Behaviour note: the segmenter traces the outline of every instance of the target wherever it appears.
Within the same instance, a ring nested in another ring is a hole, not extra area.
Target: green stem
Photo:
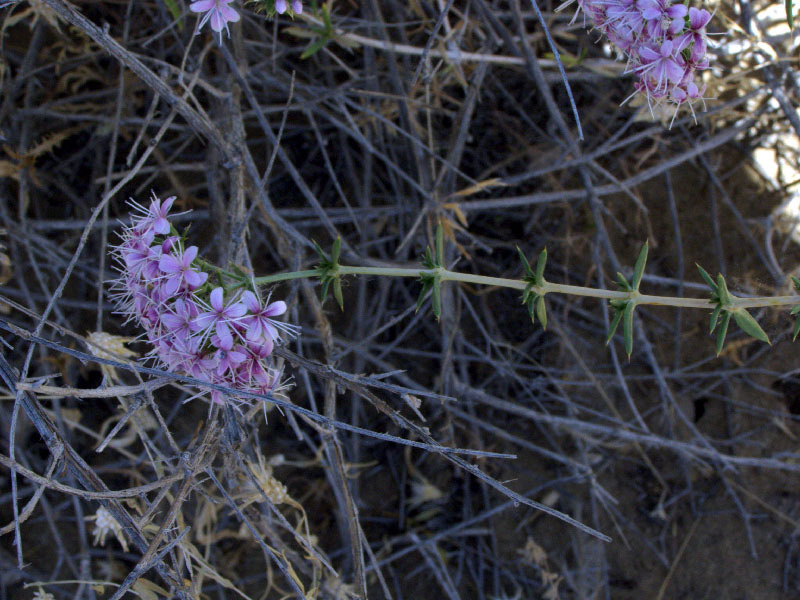
[[[275,274],[267,276],[257,277],[253,280],[256,286],[296,279],[317,277],[320,273],[314,269],[312,270],[308,270]]]
[[[424,275],[438,275],[441,281],[456,281],[474,284],[523,290],[529,285],[526,281],[449,271],[443,268],[431,269],[380,267],[344,266],[340,265],[337,269],[338,275],[353,275],[419,278]],[[688,308],[713,309],[714,305],[708,299],[647,295],[636,292],[627,292],[545,282],[542,286],[534,286],[534,291],[538,294],[546,294],[550,293],[591,297],[609,300],[626,300],[635,299],[638,305],[656,305]],[[735,307],[745,309],[764,307],[792,306],[800,304],[800,296],[788,296],[745,298],[733,298]],[[254,278],[255,285],[262,285],[295,279],[319,277],[318,270],[302,270],[304,271],[288,272]]]

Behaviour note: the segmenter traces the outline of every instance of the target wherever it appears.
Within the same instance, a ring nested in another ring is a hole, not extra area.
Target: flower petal
[[[687,7],[683,4],[674,4],[666,10],[666,14],[673,19],[677,18],[681,18],[685,16],[688,11]]]
[[[226,6],[220,6],[219,11],[223,19],[228,22],[237,22],[240,20],[240,16],[234,9],[229,6],[225,5]]]
[[[184,251],[183,261],[184,265],[190,265],[194,261],[197,256],[198,252],[198,246],[191,246]]]
[[[183,266],[179,260],[171,254],[164,254],[159,261],[159,268],[162,272],[170,274],[172,273],[176,273],[182,270]]]
[[[218,9],[214,9],[210,14],[210,23],[211,29],[215,32],[221,32],[225,26],[226,22],[224,18]]]
[[[167,296],[171,296],[175,294],[178,290],[182,281],[182,276],[175,274],[167,279],[163,286],[163,291]]]
[[[238,318],[245,315],[247,313],[247,309],[244,304],[240,302],[236,302],[227,307],[224,312],[225,316],[230,319]]]
[[[223,321],[217,320],[215,327],[216,333],[219,339],[218,347],[225,349],[228,349],[232,347],[233,342],[229,327],[227,323]]]
[[[697,9],[692,6],[689,10],[690,29],[697,31],[701,29],[707,25],[711,18],[711,14],[704,9]]]
[[[666,59],[665,62],[665,73],[668,80],[673,83],[679,83],[683,77],[684,73],[684,68],[672,59]]]
[[[210,298],[210,304],[214,311],[218,312],[222,312],[224,307],[223,302],[223,291],[222,287],[218,287],[211,291]]]
[[[246,333],[246,340],[255,342],[262,338],[262,330],[261,319],[257,318],[254,318],[248,327]]]
[[[270,317],[275,316],[281,315],[285,313],[287,309],[287,304],[283,301],[277,301],[269,304],[264,311],[263,314]]]
[[[195,12],[205,12],[210,10],[215,7],[216,0],[200,0],[193,2],[190,6],[190,11]]]
[[[204,283],[208,276],[207,273],[200,273],[190,269],[187,269],[183,275],[184,279],[188,285],[195,289],[199,287]]]
[[[248,290],[243,293],[241,297],[241,301],[246,307],[248,311],[254,314],[260,313],[261,308],[260,303],[258,299],[255,294],[251,291]]]
[[[651,62],[658,59],[662,56],[653,49],[648,46],[644,46],[639,49],[639,54],[643,61],[647,62]]]

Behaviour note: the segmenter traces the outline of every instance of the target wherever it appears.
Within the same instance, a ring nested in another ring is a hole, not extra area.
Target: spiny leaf
[[[423,285],[423,287],[418,298],[416,306],[415,312],[418,312],[421,307],[424,300],[431,285]]]
[[[713,292],[717,293],[718,289],[717,285],[709,274],[698,264],[696,264],[701,276],[709,287],[711,288]]]
[[[535,276],[536,284],[540,286],[544,286],[544,279],[543,275],[547,258],[547,251],[546,246],[540,253],[537,262],[536,272]]]
[[[792,4],[793,4],[792,0],[785,0],[785,7],[787,18],[787,23],[791,31],[793,28],[793,23]]]
[[[422,259],[422,263],[424,267],[428,269],[433,269],[437,267],[434,260],[432,251],[430,247],[426,247],[426,249]]]
[[[342,312],[344,309],[343,300],[343,296],[341,282],[341,277],[336,277],[333,282],[334,288],[334,296],[338,303]]]
[[[735,321],[743,331],[752,337],[761,341],[771,344],[767,335],[763,330],[755,319],[745,310],[736,310],[733,314]]]
[[[729,292],[724,278],[722,274],[718,274],[717,281],[720,303],[724,305],[730,305],[732,302],[732,298]]]
[[[536,322],[535,313],[535,304],[536,296],[534,295],[533,297],[529,297],[524,303],[526,304],[529,315],[534,326]]]
[[[329,261],[327,254],[325,252],[317,242],[313,240],[311,240],[315,248],[315,250],[319,256],[322,261],[327,262]]]
[[[800,279],[794,276],[791,276],[793,283],[797,292],[800,292]]]
[[[617,272],[616,277],[617,283],[620,290],[628,292],[632,291],[631,287],[627,280],[621,272]]]
[[[338,265],[341,249],[341,239],[338,235],[336,239],[333,243],[330,261],[333,265]]]
[[[725,338],[726,337],[731,315],[730,311],[723,311],[722,321],[719,329],[717,333],[716,343],[716,347],[717,357],[721,353]]]
[[[422,285],[422,289],[418,298],[416,308],[416,312],[418,312],[428,292],[433,285],[434,280],[433,276],[425,274],[421,274],[419,281]]]
[[[634,290],[638,290],[641,282],[648,255],[648,241],[646,241],[643,246],[637,258],[634,268],[632,283],[632,287]]]
[[[632,301],[627,303],[623,315],[623,329],[625,348],[629,360],[631,356],[633,347],[633,316],[636,304]]]
[[[534,279],[534,275],[531,268],[529,263],[525,255],[519,247],[520,246],[516,246],[517,251],[521,260],[522,260],[524,267],[525,274],[526,278]]]
[[[793,331],[793,336],[792,341],[795,341],[798,336],[800,332],[800,316],[796,319]]]
[[[330,4],[331,3],[327,2],[322,5],[322,12],[321,10],[323,21],[328,32],[332,32],[333,28],[330,16]]]
[[[523,291],[522,296],[522,302],[525,303],[530,299],[532,293],[535,297],[535,295],[533,291],[534,284],[532,283],[528,283]]]
[[[437,267],[442,267],[444,264],[444,237],[443,228],[441,223],[439,223],[436,230],[435,237],[435,243],[436,255]]]
[[[538,296],[536,300],[536,314],[541,324],[543,329],[546,329],[547,325],[546,305],[545,303],[544,296]]]
[[[711,316],[710,323],[709,333],[713,333],[713,332],[716,327],[720,314],[722,310],[722,306],[718,304],[714,309]]]
[[[321,294],[321,300],[324,305],[325,299],[326,301],[328,291],[332,278],[324,277],[322,281]]]
[[[441,315],[441,284],[438,278],[434,278],[432,289],[432,307],[434,315],[439,322]]]
[[[623,316],[624,310],[616,309],[609,329],[609,333],[606,341],[606,345],[608,345],[613,337],[616,331]]]
[[[300,57],[303,61],[304,60],[312,56],[316,53],[327,43],[328,39],[326,37],[322,37],[308,46],[302,53]]]

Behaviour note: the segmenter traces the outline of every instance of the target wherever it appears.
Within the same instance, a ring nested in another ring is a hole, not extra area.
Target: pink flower
[[[212,328],[221,341],[225,342],[230,339],[232,344],[230,325],[244,315],[247,311],[246,306],[234,298],[228,301],[228,305],[224,304],[223,288],[217,287],[211,292],[209,300],[210,304],[209,310],[198,315],[194,321],[192,326],[195,331],[204,331],[203,338],[210,334]]]
[[[225,376],[230,371],[231,373],[235,372],[236,368],[247,359],[247,355],[242,346],[238,345],[234,346],[232,337],[221,339],[213,339],[211,343],[218,347],[215,357],[216,361],[216,368],[215,373],[219,376]]]
[[[179,238],[173,235],[174,236],[169,236],[162,242],[161,246],[161,250],[162,254],[166,254],[170,252],[173,247],[177,245]]]
[[[639,51],[643,64],[635,69],[640,73],[648,88],[653,85],[652,91],[666,93],[670,83],[675,84],[681,81],[684,75],[684,68],[685,62],[680,54],[673,54],[673,42],[666,39],[658,50],[647,46],[642,47]]]
[[[188,336],[192,334],[191,324],[200,312],[194,301],[187,301],[179,297],[172,306],[166,311],[161,314],[161,322],[165,329],[172,334],[182,336]]]
[[[242,323],[247,326],[246,339],[252,342],[268,337],[275,341],[279,338],[279,334],[274,324],[272,317],[278,316],[284,314],[287,308],[285,302],[281,301],[273,302],[266,306],[262,306],[260,302],[253,292],[249,291],[245,291],[242,295],[241,301],[246,307],[250,314],[243,319]]]
[[[693,7],[688,9],[689,23],[688,32],[695,36],[701,36],[705,37],[706,33],[705,31],[706,25],[711,21],[711,14],[704,9],[697,9]]]
[[[149,246],[141,241],[134,241],[125,248],[123,254],[123,259],[126,267],[133,275],[140,276],[151,277],[155,275],[154,267],[158,265],[160,260],[160,248],[153,246]]]
[[[255,356],[249,355],[239,366],[237,370],[237,376],[245,385],[261,390],[267,389],[272,385],[273,377],[268,369],[265,368],[262,361]]]
[[[192,269],[192,264],[198,253],[198,248],[195,246],[191,246],[181,253],[179,250],[173,254],[172,253],[163,255],[159,262],[159,269],[168,276],[163,283],[163,290],[168,295],[174,295],[185,283],[185,289],[192,290],[201,286],[208,279],[208,274],[204,272],[199,272]]]
[[[206,13],[201,20],[198,26],[198,30],[202,28],[206,22],[210,22],[210,26],[214,32],[220,33],[220,42],[221,40],[221,32],[224,27],[229,37],[228,22],[238,22],[241,16],[232,8],[228,5],[234,0],[199,0],[194,2],[190,6],[190,10],[199,13],[204,12]]]
[[[688,26],[677,31],[679,35],[675,38],[676,46],[680,52],[691,44],[695,44],[695,51],[698,47],[702,47],[702,52],[705,53],[707,36],[705,28],[711,17],[711,15],[708,11],[691,7],[688,11]]]
[[[637,0],[637,7],[641,12],[642,17],[647,23],[647,30],[651,38],[657,38],[663,36],[668,31],[674,33],[682,31],[684,21],[684,17],[687,13],[687,9],[685,5],[681,4],[670,4],[669,0]]]
[[[165,235],[169,233],[170,227],[167,216],[176,198],[173,196],[166,199],[162,202],[154,194],[149,209],[143,209],[143,207],[138,208],[145,213],[143,218],[139,221],[136,227],[138,230],[146,233],[151,231],[158,235]]]

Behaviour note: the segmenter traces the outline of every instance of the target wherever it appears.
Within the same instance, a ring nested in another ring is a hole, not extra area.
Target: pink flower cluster
[[[595,28],[601,31],[629,60],[629,70],[640,76],[635,85],[637,93],[645,94],[649,100],[664,101],[680,106],[701,98],[706,88],[695,81],[695,72],[708,68],[706,53],[708,41],[706,26],[711,18],[710,12],[667,0],[578,0],[579,6],[591,20]]]
[[[170,225],[168,215],[175,197],[161,201],[154,196],[148,209],[131,201],[137,212],[132,226],[123,230],[121,243],[114,249],[122,276],[115,281],[120,311],[143,326],[146,338],[153,346],[152,355],[163,369],[234,389],[261,394],[273,391],[278,384],[278,374],[271,366],[270,357],[275,343],[280,341],[280,332],[294,336],[299,328],[276,320],[287,308],[283,300],[265,304],[251,290],[226,292],[223,287],[214,287],[197,259],[197,246],[186,247]],[[223,393],[213,390],[212,401],[224,404]]]

